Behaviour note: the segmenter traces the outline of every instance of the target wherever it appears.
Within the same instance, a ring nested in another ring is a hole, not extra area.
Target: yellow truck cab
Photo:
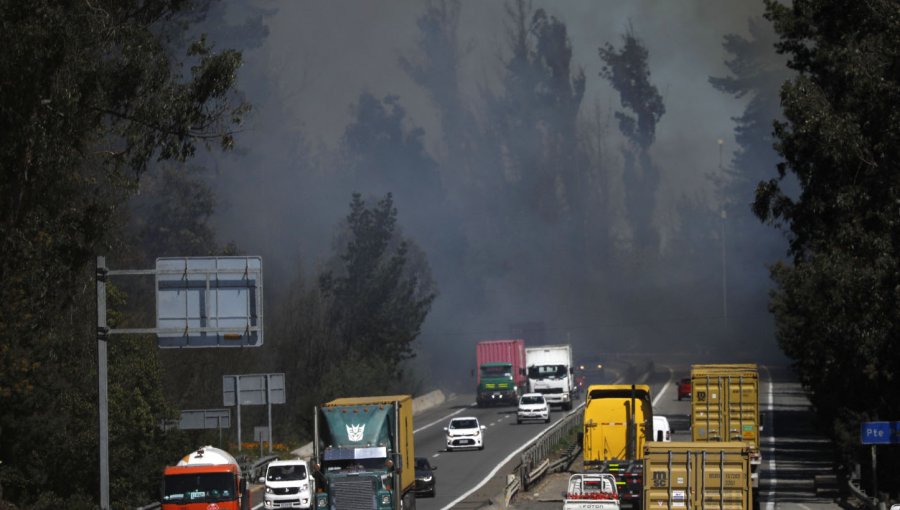
[[[639,507],[643,488],[643,457],[645,444],[652,440],[653,422],[652,402],[649,385],[592,385],[588,388],[584,413],[583,454],[585,468],[614,475],[621,500],[632,504],[635,508]]]

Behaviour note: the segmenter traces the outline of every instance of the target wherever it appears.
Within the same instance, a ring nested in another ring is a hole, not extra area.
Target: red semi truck
[[[517,405],[520,394],[525,393],[527,380],[525,376],[525,347],[524,340],[518,339],[510,340],[489,340],[479,342],[476,347],[476,366],[477,380],[476,401],[479,407],[495,403]]]

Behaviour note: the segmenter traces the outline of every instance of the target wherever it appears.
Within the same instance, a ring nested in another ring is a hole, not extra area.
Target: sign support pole
[[[268,452],[271,456],[273,450],[272,449],[273,438],[272,429],[272,419],[271,386],[271,375],[267,375],[266,380],[266,395],[268,415]]]
[[[239,452],[242,452],[242,437],[241,432],[240,393],[240,375],[235,376],[235,399],[237,410],[237,428],[238,448]]]
[[[107,337],[108,332],[106,308],[106,284],[107,270],[104,256],[98,256],[96,270],[97,318],[97,328],[96,332],[98,347],[98,405],[99,427],[99,446],[100,510],[109,510],[110,506],[109,489],[109,462],[108,445],[109,439],[108,420]]]
[[[871,448],[871,464],[872,468],[873,488],[873,497],[877,502],[878,498],[878,485],[876,467],[876,445],[872,443]]]

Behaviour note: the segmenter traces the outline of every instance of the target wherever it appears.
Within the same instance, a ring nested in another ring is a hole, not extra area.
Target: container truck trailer
[[[316,484],[315,507],[333,510],[356,510],[362,508],[381,510],[415,510],[415,472],[412,411],[412,397],[408,395],[374,397],[340,398],[315,408],[313,459],[324,483]]]

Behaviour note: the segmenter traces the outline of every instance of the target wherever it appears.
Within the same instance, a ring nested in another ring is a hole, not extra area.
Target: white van
[[[671,431],[668,419],[664,416],[653,416],[653,440],[659,442],[671,442]]]
[[[306,461],[299,459],[275,461],[268,464],[265,477],[259,479],[259,483],[265,483],[264,505],[266,509],[291,508],[311,509],[314,505],[313,495],[315,491],[314,481]]]

